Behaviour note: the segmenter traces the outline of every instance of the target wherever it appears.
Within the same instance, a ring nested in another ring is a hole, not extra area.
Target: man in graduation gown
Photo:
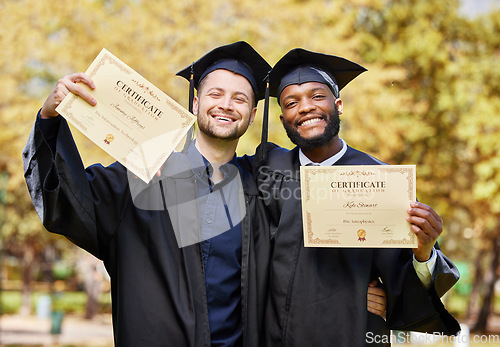
[[[298,146],[290,151],[266,143],[267,133],[263,129],[263,142],[258,152],[260,166],[255,169],[259,180],[259,188],[271,215],[271,232],[273,247],[270,274],[270,293],[266,316],[266,346],[340,346],[387,345],[391,342],[387,329],[407,330],[455,335],[460,329],[457,322],[442,305],[440,298],[459,278],[457,269],[443,254],[435,243],[442,230],[442,220],[429,206],[416,202],[409,205],[408,220],[418,239],[418,248],[412,249],[322,248],[304,248],[301,206],[299,166],[304,165],[382,165],[382,162],[367,154],[351,148],[338,136],[342,103],[338,91],[365,69],[359,65],[342,58],[295,48],[286,54],[274,67],[270,75],[270,93],[277,98],[282,110],[280,118],[289,138]],[[374,278],[380,278],[387,295],[387,321],[366,311],[366,287]]]
[[[49,231],[63,235],[104,262],[111,279],[112,309],[115,345],[120,346],[258,346],[264,310],[264,297],[258,295],[267,291],[267,273],[256,268],[267,268],[269,243],[265,210],[255,185],[246,172],[240,172],[235,155],[238,140],[255,118],[257,101],[263,97],[264,77],[271,68],[266,61],[244,41],[214,49],[187,69],[190,79],[199,92],[193,103],[199,126],[196,141],[187,146],[185,151],[172,154],[156,177],[147,185],[132,175],[118,161],[105,168],[99,164],[84,167],[66,121],[54,110],[68,92],[74,93],[94,106],[96,102],[80,83],[95,89],[93,81],[83,73],[69,75],[60,80],[39,112],[23,154],[25,177],[35,208],[44,225]]]

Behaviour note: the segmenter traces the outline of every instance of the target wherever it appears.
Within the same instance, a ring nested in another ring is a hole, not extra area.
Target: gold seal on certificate
[[[69,93],[56,110],[76,128],[118,161],[139,178],[148,183],[161,167],[168,157],[183,138],[196,119],[192,114],[104,48],[87,70],[86,74],[94,81],[96,88],[93,90],[87,89],[98,102],[94,107],[73,94]]]
[[[360,166],[302,166],[300,170],[304,240],[305,247],[357,247],[380,248],[414,248],[418,246],[416,236],[411,230],[406,218],[410,202],[416,201],[416,165],[362,165]]]

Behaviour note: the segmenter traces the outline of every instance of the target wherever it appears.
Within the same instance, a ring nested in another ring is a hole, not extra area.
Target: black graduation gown
[[[303,241],[298,148],[290,151],[268,144],[270,148],[267,166],[256,168],[262,195],[270,211],[273,250],[270,273],[270,296],[266,311],[266,336],[267,346],[362,346],[370,342],[384,342],[380,335],[389,333],[387,329],[456,334],[460,329],[457,321],[446,311],[439,298],[458,280],[459,274],[455,266],[438,250],[433,286],[428,291],[422,285],[413,267],[411,249],[304,248]],[[367,311],[367,290],[369,282],[378,276],[382,279],[387,296],[387,322]],[[347,153],[334,165],[378,165],[383,163],[368,155],[348,147]]]
[[[57,137],[56,154],[52,152],[40,128],[39,119],[35,123],[23,153],[25,179],[36,210],[47,230],[66,236],[71,241],[103,261],[111,279],[112,310],[115,345],[125,347],[149,346],[210,346],[210,335],[207,311],[205,283],[199,242],[179,249],[174,233],[169,212],[165,210],[148,210],[137,208],[132,201],[126,170],[121,164],[115,163],[107,167],[96,165],[84,168],[66,121],[61,118]],[[243,338],[244,346],[258,346],[264,309],[264,294],[267,289],[267,274],[269,239],[265,210],[253,180],[244,172],[240,172],[245,193],[246,215],[242,222],[241,295]],[[194,186],[187,166],[184,175],[173,177],[165,184],[166,194],[177,194],[181,197]],[[180,152],[177,156],[180,166],[185,164]]]

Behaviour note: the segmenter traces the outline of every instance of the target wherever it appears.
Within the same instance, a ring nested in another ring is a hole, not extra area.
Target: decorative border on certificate
[[[381,172],[394,173],[399,173],[403,175],[406,175],[406,177],[408,181],[408,188],[407,192],[408,196],[408,199],[412,201],[416,200],[415,192],[416,194],[416,188],[415,190],[416,184],[414,174],[414,169],[411,168],[406,166],[398,167],[391,166],[387,167],[384,166],[382,166],[380,170]]]
[[[313,169],[305,171],[304,175],[304,179],[302,181],[304,182],[305,186],[306,189],[300,191],[305,192],[305,198],[306,202],[310,200],[311,193],[310,186],[310,182],[313,177],[314,176],[319,173],[319,170],[316,168]]]
[[[389,240],[384,240],[382,243],[386,245],[401,245],[414,244],[416,235],[415,234],[411,232],[411,235],[410,233],[408,234],[409,238],[405,238],[398,240],[391,239]]]
[[[406,220],[406,211],[410,202],[416,200],[416,169],[414,165],[361,165],[357,166],[301,167],[301,182],[304,241],[305,247],[391,247],[412,248],[417,247],[416,235],[411,231],[410,226]]]
[[[307,213],[307,217],[305,223],[306,223],[306,227],[308,239],[308,243],[311,244],[319,245],[328,244],[340,244],[339,240],[335,239],[328,239],[324,240],[317,237],[315,239],[312,229],[312,218],[310,213]],[[333,230],[331,231],[335,231],[337,230]]]
[[[128,67],[118,60],[113,57],[109,52],[105,52],[103,58],[100,62],[89,75],[90,77],[94,76],[97,72],[104,64],[106,60],[118,67],[122,71],[127,74],[131,74],[132,73]],[[179,113],[185,121],[183,124],[184,126],[188,126],[191,121],[192,116],[182,108],[172,102],[168,98],[163,101],[172,109]],[[147,94],[148,94],[157,100],[161,102],[161,100],[158,96],[153,90],[143,83],[136,80],[137,79],[132,79],[133,82]]]
[[[69,93],[56,110],[80,131],[95,143],[145,182],[149,182],[183,138],[196,120],[195,116],[190,113],[168,96],[104,48],[87,70],[86,74],[95,81],[96,88],[88,91],[97,101],[96,106],[91,106],[78,97]]]

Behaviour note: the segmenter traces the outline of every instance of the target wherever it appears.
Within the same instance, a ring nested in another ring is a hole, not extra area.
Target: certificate
[[[407,211],[411,202],[416,200],[416,169],[414,165],[363,165],[361,166],[302,166],[300,170],[304,240],[305,247],[353,247],[414,248],[418,246],[416,236],[410,228],[410,224],[406,221]]]
[[[89,93],[96,99],[98,105],[92,106],[74,94],[69,93],[55,110],[65,118],[76,128],[118,161],[139,178],[148,183],[157,172],[194,123],[196,118],[176,102],[108,51],[103,49],[85,73],[95,82],[95,90],[88,89]]]

